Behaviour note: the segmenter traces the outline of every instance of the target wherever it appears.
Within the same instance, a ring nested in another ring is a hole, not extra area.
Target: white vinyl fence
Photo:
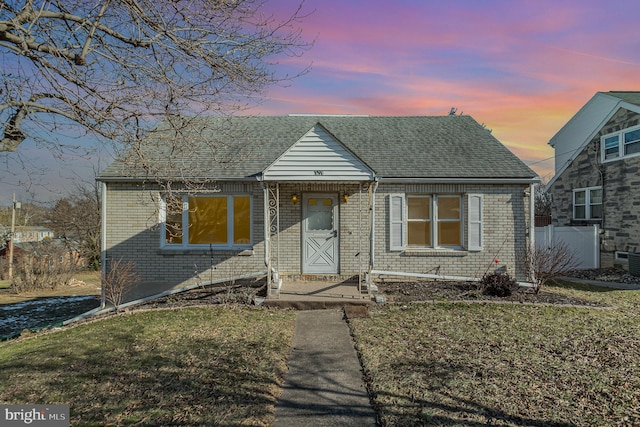
[[[536,245],[540,247],[550,247],[559,242],[564,242],[573,253],[580,269],[600,268],[599,225],[572,227],[562,227],[550,225],[545,227],[535,227],[535,237]]]

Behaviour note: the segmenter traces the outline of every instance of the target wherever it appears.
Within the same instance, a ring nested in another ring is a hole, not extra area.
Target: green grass
[[[0,403],[70,404],[72,425],[102,426],[107,425],[268,425],[273,422],[275,405],[286,368],[285,362],[293,335],[294,313],[286,311],[272,311],[244,308],[209,307],[140,312],[115,316],[91,323],[28,339],[0,344],[0,363],[3,379],[0,383]]]
[[[375,407],[384,426],[468,426],[502,425],[517,426],[581,426],[640,425],[640,291],[616,291],[600,292],[600,288],[588,290],[565,282],[549,289],[617,305],[612,309],[590,309],[515,305],[447,303],[392,306],[376,311],[371,318],[353,319],[351,325]]]
[[[0,289],[8,289],[10,287],[10,283],[12,283],[8,280],[0,280]]]
[[[449,303],[390,305],[372,311],[372,317],[349,320],[374,405],[383,426],[554,426],[563,427],[640,425],[640,292],[606,290],[561,281],[546,290],[598,301],[612,306],[606,309],[479,303]],[[295,312],[218,306],[214,307],[138,312],[133,312],[25,339],[0,343],[0,403],[65,403],[71,405],[72,425],[270,425],[274,419],[274,406],[280,393],[293,333]]]

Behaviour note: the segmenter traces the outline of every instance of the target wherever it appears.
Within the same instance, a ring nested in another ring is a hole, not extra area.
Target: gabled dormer
[[[268,167],[263,172],[264,181],[369,181],[374,179],[374,172],[342,143],[318,122],[304,135]]]

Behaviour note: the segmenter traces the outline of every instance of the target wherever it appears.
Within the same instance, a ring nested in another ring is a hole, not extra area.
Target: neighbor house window
[[[587,188],[577,189],[573,191],[573,205],[574,219],[579,220],[602,219],[603,208],[602,187],[591,187]]]
[[[626,261],[628,261],[629,257],[629,253],[628,252],[616,251],[615,254],[615,260]]]
[[[640,126],[636,126],[631,128],[626,129],[601,137],[602,152],[603,160],[613,160],[613,159],[636,155],[640,152]]]
[[[407,247],[412,248],[462,248],[462,215],[461,210],[462,198],[458,195],[399,195],[390,195],[390,245],[392,250],[400,250]]]
[[[164,197],[161,215],[164,219],[163,236],[163,245],[169,246],[194,247],[237,248],[248,247],[252,244],[251,209],[251,197],[247,195],[172,195]]]

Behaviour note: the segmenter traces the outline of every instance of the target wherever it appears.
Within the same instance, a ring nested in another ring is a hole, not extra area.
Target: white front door
[[[302,252],[302,273],[307,274],[311,273],[318,274],[338,274],[339,242],[338,194],[310,193],[303,194]]]

